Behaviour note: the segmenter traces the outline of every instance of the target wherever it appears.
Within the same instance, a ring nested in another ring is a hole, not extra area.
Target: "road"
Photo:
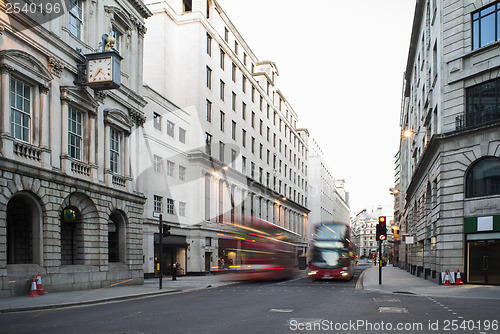
[[[458,333],[496,333],[494,319],[498,319],[498,301],[485,299],[435,298],[399,294],[385,294],[356,289],[357,278],[364,268],[360,266],[354,279],[348,282],[334,281],[313,281],[306,277],[300,277],[290,281],[241,283],[222,287],[104,304],[31,312],[23,312],[11,314],[0,314],[0,328],[2,333],[59,333],[63,334],[76,333],[116,334],[121,333],[250,333],[254,334],[308,332],[312,330],[340,333],[447,333],[456,327]]]

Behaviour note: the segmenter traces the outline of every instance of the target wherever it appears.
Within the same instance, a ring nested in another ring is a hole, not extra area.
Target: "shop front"
[[[500,285],[500,215],[491,215],[493,216],[471,217],[464,218],[464,229],[466,237],[466,253],[467,283],[476,284],[485,284]]]
[[[187,266],[187,249],[188,245],[185,236],[173,235],[162,238],[162,270],[164,276],[172,276],[172,271],[173,263],[177,263],[177,275],[186,275],[185,269]],[[155,261],[154,265],[155,273],[155,277],[159,277],[159,257],[160,253],[159,234],[154,234],[154,241],[155,245],[154,249],[155,253]]]

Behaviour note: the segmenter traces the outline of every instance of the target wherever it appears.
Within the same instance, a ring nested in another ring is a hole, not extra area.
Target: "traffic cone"
[[[31,285],[31,290],[29,295],[27,296],[30,297],[36,297],[40,296],[37,291],[37,287],[36,282],[34,277],[33,277]]]
[[[46,292],[43,288],[42,286],[42,282],[40,272],[38,272],[38,274],[36,278],[37,291],[39,295],[43,295],[47,293]]]
[[[463,283],[461,279],[461,275],[459,269],[457,269],[457,274],[456,278],[455,285],[463,285]]]
[[[451,285],[450,283],[449,272],[447,271],[445,276],[445,280],[444,284],[445,286],[449,286]]]

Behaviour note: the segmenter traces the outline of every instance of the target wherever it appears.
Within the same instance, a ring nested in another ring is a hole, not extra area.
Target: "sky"
[[[408,53],[416,0],[358,0],[354,1],[326,0],[306,1],[290,0],[216,0],[259,60],[270,60],[276,62],[279,73],[277,85],[298,115],[297,127],[309,129],[310,133],[318,142],[324,154],[324,158],[335,179],[345,179],[352,213],[356,213],[363,209],[374,210],[380,205],[391,214],[393,205],[393,198],[388,189],[394,186],[394,158],[399,148],[400,129],[399,122],[403,79]]]

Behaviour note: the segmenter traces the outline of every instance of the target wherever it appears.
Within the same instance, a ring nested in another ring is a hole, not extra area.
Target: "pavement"
[[[468,284],[446,286],[437,284],[411,274],[403,269],[389,265],[382,267],[382,284],[379,285],[379,267],[371,266],[362,273],[362,289],[387,293],[396,293],[435,297],[481,298],[484,299],[500,299],[500,286]]]
[[[115,284],[113,286],[97,289],[83,290],[49,293],[39,297],[29,297],[25,296],[4,298],[0,298],[0,313],[18,312],[76,306],[155,296],[163,294],[184,292],[224,286],[237,283],[237,282],[220,280],[220,275],[208,275],[204,276],[179,276],[174,282],[170,277],[162,279],[162,290],[159,289],[159,278],[145,280],[144,285],[125,285]],[[356,287],[360,289],[385,293],[395,293],[439,297],[483,298],[487,299],[500,299],[500,286],[474,285],[469,284],[458,286],[448,286],[438,285],[422,278],[412,275],[406,271],[390,265],[383,267],[382,274],[382,284],[379,285],[379,269],[370,263],[361,262],[359,266],[367,268],[359,278]]]

